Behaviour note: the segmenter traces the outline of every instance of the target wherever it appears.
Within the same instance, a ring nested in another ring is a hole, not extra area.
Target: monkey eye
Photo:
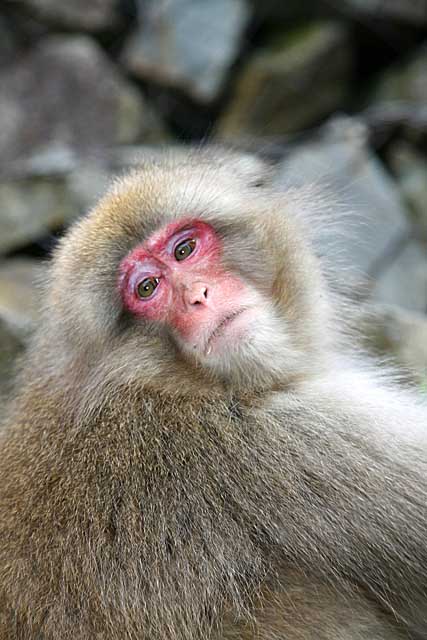
[[[185,259],[194,251],[196,244],[196,240],[192,239],[193,238],[188,238],[181,242],[177,245],[174,251],[174,256],[177,261],[181,261]]]
[[[159,278],[153,277],[148,277],[141,281],[137,286],[137,293],[140,298],[148,298],[153,294],[159,283]]]

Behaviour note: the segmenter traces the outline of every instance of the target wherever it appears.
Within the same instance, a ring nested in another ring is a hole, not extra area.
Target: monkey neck
[[[191,396],[178,390],[174,394],[131,381],[106,387],[85,406],[50,381],[35,379],[25,387],[16,421],[26,427],[14,431],[27,468],[18,472],[35,486],[49,479],[51,488],[45,499],[60,505],[61,524],[68,533],[82,531],[91,541],[91,553],[99,553],[92,563],[107,566],[112,583],[129,580],[128,567],[143,567],[143,575],[135,572],[135,594],[143,581],[147,599],[155,608],[157,595],[184,591],[189,601],[180,601],[184,611],[191,611],[194,598],[205,600],[207,609],[218,604],[211,599],[219,595],[236,608],[244,606],[244,592],[274,577],[271,566],[289,562],[306,572],[343,585],[362,574],[368,587],[375,584],[377,573],[386,571],[391,590],[398,594],[407,551],[415,556],[423,546],[418,530],[408,531],[404,540],[391,530],[394,547],[385,549],[377,544],[378,533],[396,527],[387,510],[378,508],[382,498],[413,479],[397,470],[392,477],[385,447],[363,432],[372,428],[358,403],[337,405],[336,391],[332,401],[327,395],[339,382],[329,379],[329,388],[275,394],[277,403],[265,402],[265,393],[243,395],[216,389]],[[68,501],[62,492],[78,477],[81,492]],[[399,503],[399,520],[409,516],[412,503]],[[425,487],[421,486],[416,496],[417,508],[424,509]],[[341,546],[340,567],[334,563],[337,543]],[[369,474],[360,473],[365,464],[370,466]],[[420,558],[420,575],[427,560]],[[32,508],[29,503],[27,516],[31,520]]]
[[[208,372],[192,367],[183,359],[172,358],[169,374],[139,370],[137,360],[133,363],[126,363],[126,356],[119,353],[115,360],[102,349],[91,348],[70,357],[57,358],[55,346],[46,342],[43,334],[41,343],[37,343],[33,354],[28,354],[28,364],[17,388],[43,395],[61,397],[61,403],[69,415],[90,416],[99,412],[115,398],[120,405],[132,403],[137,398],[142,397],[161,404],[178,405],[182,407],[207,406],[213,404],[228,406],[240,405],[255,408],[263,405],[271,394],[284,393],[293,394],[310,379],[324,375],[330,364],[320,353],[313,353],[309,361],[309,367],[286,372],[283,376],[269,379],[263,383],[240,381],[236,382],[212,376]],[[45,355],[41,359],[40,352]]]

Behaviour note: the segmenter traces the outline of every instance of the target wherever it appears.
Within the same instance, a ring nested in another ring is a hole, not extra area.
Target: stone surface
[[[2,399],[7,397],[12,387],[17,355],[22,353],[30,334],[39,319],[40,286],[43,282],[43,276],[45,268],[40,261],[25,259],[14,259],[0,262],[0,419],[2,410]]]
[[[427,134],[427,105],[401,100],[382,101],[380,100],[367,107],[360,115],[366,123],[371,132],[372,143],[379,148],[397,136],[405,138],[411,141],[422,141]]]
[[[407,63],[394,65],[391,69],[384,73],[375,90],[374,96],[376,100],[387,101],[403,101],[411,103],[415,103],[421,106],[426,106],[427,100],[427,43],[419,48],[416,54],[411,57]]]
[[[363,17],[372,19],[385,20],[389,19],[403,22],[419,26],[423,24],[427,24],[427,0],[343,0],[341,7],[349,9],[353,13],[363,19]]]
[[[398,185],[408,204],[413,216],[417,230],[423,239],[427,241],[427,158],[419,152],[413,147],[402,141],[392,145],[388,154],[388,158],[391,166],[397,178]]]
[[[349,72],[351,67],[351,50],[346,29],[337,24],[319,22],[307,27],[283,34],[268,46],[258,51],[249,61],[237,81],[233,96],[218,127],[218,137],[236,137],[240,135],[265,135],[289,133],[310,125],[341,105],[347,93]]]
[[[377,354],[392,356],[399,365],[405,369],[408,378],[416,381],[427,394],[427,319],[425,315],[405,311],[397,307],[385,305],[376,305],[367,309],[361,321],[360,328],[366,346],[372,351]]]
[[[109,157],[108,162],[100,163],[81,163],[68,175],[68,185],[70,192],[78,210],[83,213],[87,212],[90,208],[94,206],[97,202],[105,193],[114,175],[122,173],[122,167],[117,167],[115,171],[111,167],[112,161]]]
[[[53,143],[37,151],[8,164],[3,171],[3,177],[14,178],[57,178],[65,176],[79,165],[79,159],[76,153],[69,146],[58,143]]]
[[[6,400],[13,384],[13,375],[15,370],[16,360],[17,356],[23,351],[23,344],[21,340],[16,337],[7,324],[0,318],[0,419],[1,419],[4,406],[3,398]]]
[[[162,151],[156,145],[142,145],[140,146],[121,146],[107,150],[88,159],[81,159],[68,148],[59,146],[50,148],[11,164],[9,168],[10,175],[0,178],[0,255],[26,247],[33,242],[48,236],[53,232],[66,226],[78,216],[88,211],[103,195],[115,176],[127,171],[138,165],[148,157],[153,158]]]
[[[10,62],[17,53],[17,45],[15,41],[15,35],[7,23],[3,16],[0,15],[0,69],[6,65],[10,64]]]
[[[118,143],[132,142],[144,133],[145,126],[152,127],[151,114],[149,122],[145,122],[146,111],[143,100],[132,85],[124,79],[95,42],[85,36],[52,36],[44,40],[24,58],[0,72],[1,91],[0,96],[0,170],[16,158],[42,151],[51,145],[67,146],[80,152],[86,152]]]
[[[315,18],[321,13],[318,0],[249,0],[254,10],[255,20],[261,20],[268,25],[268,28],[272,28],[279,23],[295,24],[295,21],[309,20]]]
[[[60,228],[77,215],[78,211],[69,194],[64,180],[52,178],[30,178],[19,180],[6,180],[0,181],[0,254],[25,246],[53,230]]]
[[[344,272],[346,278],[362,279],[365,274],[372,277],[376,275],[383,261],[388,260],[397,247],[410,233],[410,228],[400,194],[393,181],[377,158],[372,154],[366,144],[366,130],[357,120],[346,118],[336,118],[325,127],[319,139],[297,147],[279,166],[276,181],[280,187],[314,187],[321,195],[322,203],[320,207],[326,230],[319,238],[318,251],[326,257],[337,272]]]
[[[394,121],[402,126],[407,137],[418,140],[427,134],[427,44],[423,44],[405,63],[397,63],[377,78],[373,89],[368,97],[367,117],[374,121],[385,123]]]
[[[22,4],[31,9],[37,17],[59,26],[87,31],[94,31],[102,29],[111,29],[118,20],[118,4],[117,0],[70,0],[63,1],[53,0],[22,0]]]
[[[0,318],[17,337],[21,338],[29,333],[39,319],[41,290],[43,285],[46,268],[41,261],[25,258],[17,258],[0,262]]]
[[[380,275],[372,290],[372,298],[384,303],[397,305],[408,310],[423,312],[427,312],[427,247],[416,241],[409,241],[398,254],[388,267]]]
[[[168,87],[179,88],[196,100],[203,102],[209,102],[216,98],[221,90],[228,70],[238,54],[241,38],[249,18],[249,10],[244,0],[157,0],[139,0],[140,20],[138,28],[127,44],[123,58],[125,64],[131,72],[141,78],[151,80]]]

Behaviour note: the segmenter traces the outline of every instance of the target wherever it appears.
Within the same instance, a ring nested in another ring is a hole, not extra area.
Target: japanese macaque
[[[0,441],[0,640],[45,640],[396,640],[427,637],[427,409],[409,392],[395,389],[346,352],[340,330],[340,312],[311,245],[310,226],[303,214],[316,203],[303,192],[279,193],[270,183],[268,170],[254,157],[205,150],[160,156],[117,182],[91,213],[72,228],[55,253],[47,285],[43,321],[26,357]]]

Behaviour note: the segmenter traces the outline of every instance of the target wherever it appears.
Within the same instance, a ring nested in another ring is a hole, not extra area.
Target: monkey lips
[[[209,336],[204,347],[204,354],[208,356],[211,354],[214,349],[218,348],[218,343],[222,341],[229,342],[233,340],[240,339],[248,332],[248,308],[243,308],[225,316]],[[242,313],[245,316],[242,320]]]

